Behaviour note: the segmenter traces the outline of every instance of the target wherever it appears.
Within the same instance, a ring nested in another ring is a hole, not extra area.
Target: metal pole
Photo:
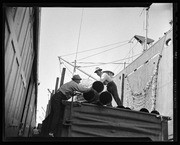
[[[124,93],[124,74],[122,74],[122,82],[121,95],[121,100],[123,106]]]
[[[146,51],[147,47],[147,41],[148,27],[148,19],[147,19],[149,7],[147,9],[146,7],[145,16],[145,38],[144,47],[144,51]]]

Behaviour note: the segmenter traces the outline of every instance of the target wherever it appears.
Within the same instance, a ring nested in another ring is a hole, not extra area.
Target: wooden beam
[[[59,78],[58,76],[56,79],[55,92],[56,92],[58,88]]]
[[[66,68],[63,68],[62,75],[61,73],[61,78],[60,87],[63,85],[64,81],[65,74]]]

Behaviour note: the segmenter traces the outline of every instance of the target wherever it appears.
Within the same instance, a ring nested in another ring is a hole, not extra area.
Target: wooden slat
[[[30,20],[28,19],[30,19],[29,12],[29,8],[27,8],[26,11],[25,16],[22,23],[23,23],[20,31],[19,40],[18,38],[20,52],[21,54],[23,44],[25,40],[24,37],[25,39],[26,32],[28,29],[28,25]]]
[[[11,112],[13,110],[9,110],[9,107],[11,106],[9,106],[12,101],[13,103],[14,96],[13,98],[13,93],[15,88],[14,85],[15,87],[15,82],[17,75],[18,69],[18,65],[17,60],[13,62],[13,64],[12,68],[13,72],[11,73],[7,89],[6,90],[5,104],[6,108],[5,106],[6,112]],[[5,114],[7,115],[8,113]]]
[[[15,28],[15,33],[17,40],[18,40],[20,33],[20,29],[22,25],[22,21],[26,10],[26,8],[22,7],[18,7],[16,11],[15,17],[14,20],[14,28],[15,26],[14,30]]]
[[[21,85],[19,92],[19,100],[17,102],[16,108],[17,106],[17,108],[15,112],[15,119],[16,117],[19,121],[21,118],[20,119],[21,115],[20,117],[21,114],[19,113],[20,111],[20,109],[22,105],[22,100],[24,96],[25,89],[23,85]]]
[[[25,59],[22,57],[27,57],[23,55],[26,54],[28,47],[27,45],[29,45],[28,41],[30,38],[30,27],[32,27],[31,23],[28,23],[28,26],[26,30],[25,38],[23,43],[22,48],[21,54],[20,54],[23,59]]]
[[[19,75],[17,75],[18,78],[17,79],[15,87],[13,94],[13,99],[11,100],[11,104],[9,109],[10,111],[9,115],[12,119],[15,115],[15,112],[18,108],[17,104],[19,97],[21,85],[21,79]]]
[[[5,19],[5,48],[4,46],[5,50],[4,52],[6,52],[7,48],[8,41],[10,40],[10,32],[9,27]]]
[[[28,136],[29,129],[31,129],[30,126],[31,128],[30,123],[31,125],[31,120],[33,116],[33,111],[35,98],[34,93],[35,95],[34,91],[35,93],[35,86],[33,86],[32,93],[31,92],[32,95],[30,99],[29,106],[26,119],[26,125],[24,133],[24,136]]]
[[[26,98],[22,98],[26,100],[24,100],[25,104],[23,107],[23,113],[22,111],[23,115],[22,122],[25,123],[27,115],[29,104],[29,103],[31,96],[33,88],[32,78],[31,80],[30,78],[30,82],[28,88],[28,92],[26,96]],[[22,106],[21,107],[22,109]]]
[[[5,91],[6,93],[8,82],[9,84],[10,73],[11,75],[13,63],[15,59],[15,51],[11,42],[7,45],[8,47],[8,48],[5,54]]]

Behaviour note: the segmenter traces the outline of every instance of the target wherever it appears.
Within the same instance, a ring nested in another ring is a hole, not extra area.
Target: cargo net
[[[159,63],[161,56],[162,55],[156,55],[160,57],[154,57],[152,62],[149,61],[147,62],[140,68],[130,75],[126,75],[125,78],[125,95],[124,99],[125,99],[124,105],[125,105],[133,110],[140,110],[141,108],[145,108],[150,112],[156,109],[156,105],[157,87],[157,81],[158,73]]]

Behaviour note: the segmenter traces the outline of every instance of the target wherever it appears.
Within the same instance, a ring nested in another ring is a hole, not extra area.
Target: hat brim
[[[99,69],[97,70],[93,73],[97,73],[97,71],[102,71],[102,69]]]
[[[83,79],[72,78],[74,80],[81,80]]]
[[[111,71],[110,71],[106,70],[108,71],[103,71],[103,73],[111,73],[114,77],[114,73]]]

